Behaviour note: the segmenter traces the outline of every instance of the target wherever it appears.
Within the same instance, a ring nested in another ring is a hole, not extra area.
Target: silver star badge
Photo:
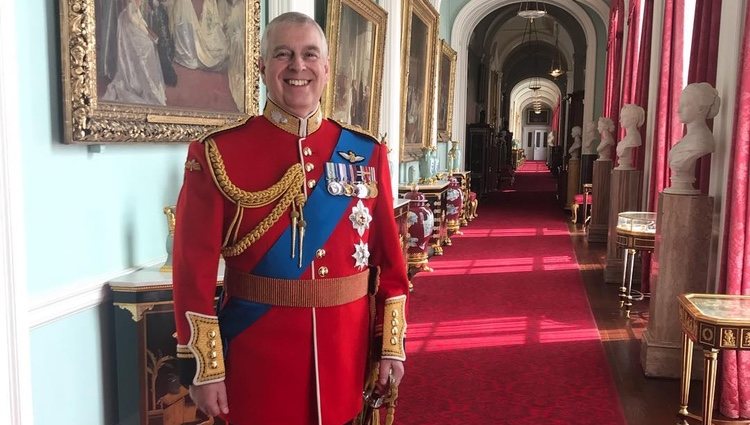
[[[361,199],[360,199],[354,207],[352,207],[352,212],[349,217],[349,218],[353,225],[354,229],[356,229],[360,237],[364,236],[365,229],[369,228],[369,225],[372,220],[372,216],[371,216],[367,207],[365,207]]]
[[[355,260],[355,266],[360,270],[364,270],[368,265],[368,260],[370,254],[368,248],[368,244],[360,240],[360,242],[354,245],[355,251],[352,256]]]

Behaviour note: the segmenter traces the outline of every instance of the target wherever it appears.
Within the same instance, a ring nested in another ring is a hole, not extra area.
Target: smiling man
[[[373,138],[323,118],[319,100],[329,76],[328,49],[323,31],[310,17],[297,13],[286,13],[269,23],[262,41],[259,67],[269,96],[263,115],[215,132],[189,146],[183,186],[178,199],[173,268],[175,315],[182,378],[197,406],[208,415],[225,415],[233,425],[344,425],[360,412],[369,352],[379,360],[378,392],[386,393],[389,377],[397,386],[403,375],[405,320],[408,282],[393,214],[391,188],[386,149]],[[215,310],[216,276],[220,253],[225,261],[224,292]],[[371,322],[370,302],[376,314]]]

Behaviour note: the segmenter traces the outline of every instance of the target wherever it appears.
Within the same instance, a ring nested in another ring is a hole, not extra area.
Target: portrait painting
[[[65,120],[65,142],[71,143],[152,142],[177,142],[193,140],[218,127],[240,121],[258,111],[258,75],[260,0],[61,0],[62,60]]]
[[[329,0],[328,7],[326,31],[329,42],[331,74],[331,79],[324,97],[324,109],[327,116],[339,122],[361,128],[373,135],[377,135],[379,131],[379,123],[386,21],[388,13],[371,0]]]
[[[439,140],[447,141],[451,139],[454,92],[455,80],[456,53],[448,44],[445,40],[441,40],[441,47],[438,59],[438,92],[437,115],[437,128]]]
[[[419,155],[422,147],[431,145],[433,102],[434,98],[435,68],[438,14],[427,0],[405,0],[403,12],[402,39],[405,43],[402,62],[403,69],[401,101],[402,108],[401,141],[401,160],[411,160]]]
[[[546,125],[550,124],[550,109],[543,109],[538,113],[531,108],[527,110],[527,120],[526,124],[531,125]]]

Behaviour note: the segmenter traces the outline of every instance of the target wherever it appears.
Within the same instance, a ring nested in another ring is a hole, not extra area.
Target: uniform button
[[[216,332],[213,330],[209,331],[208,334],[209,338],[215,338],[216,336]]]
[[[319,258],[323,258],[326,254],[326,251],[323,249],[318,249],[316,252],[316,258],[321,259]]]
[[[311,148],[307,147],[306,146],[303,150],[303,155],[307,157],[308,157],[312,155],[312,151]]]
[[[307,187],[311,189],[315,187],[316,181],[313,179],[311,179],[307,181]]]
[[[318,273],[320,277],[325,277],[329,272],[328,268],[324,266],[322,266],[318,268]]]
[[[391,345],[396,345],[398,344],[398,340],[394,337],[393,336],[390,340]]]
[[[210,356],[211,359],[216,359],[217,357],[217,352],[215,351],[211,351],[209,356]]]
[[[210,365],[211,368],[213,369],[217,369],[218,367],[218,362],[216,361],[212,361]]]
[[[307,172],[312,172],[310,171],[314,170],[314,164],[310,163],[306,163],[305,166],[306,173]]]

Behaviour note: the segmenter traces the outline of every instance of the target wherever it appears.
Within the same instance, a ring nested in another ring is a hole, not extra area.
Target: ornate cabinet
[[[175,328],[173,314],[171,273],[161,273],[157,265],[120,277],[108,282],[112,292],[114,314],[118,402],[118,425],[182,425],[225,424],[219,417],[212,421],[199,411],[188,395],[188,389],[180,384],[177,372]],[[217,277],[217,295],[221,288],[222,269]]]
[[[465,169],[471,170],[472,176],[472,184],[471,188],[478,196],[482,196],[489,192],[497,190],[498,179],[500,168],[500,164],[502,157],[499,144],[493,133],[493,128],[485,125],[475,125],[468,125],[465,154]]]

